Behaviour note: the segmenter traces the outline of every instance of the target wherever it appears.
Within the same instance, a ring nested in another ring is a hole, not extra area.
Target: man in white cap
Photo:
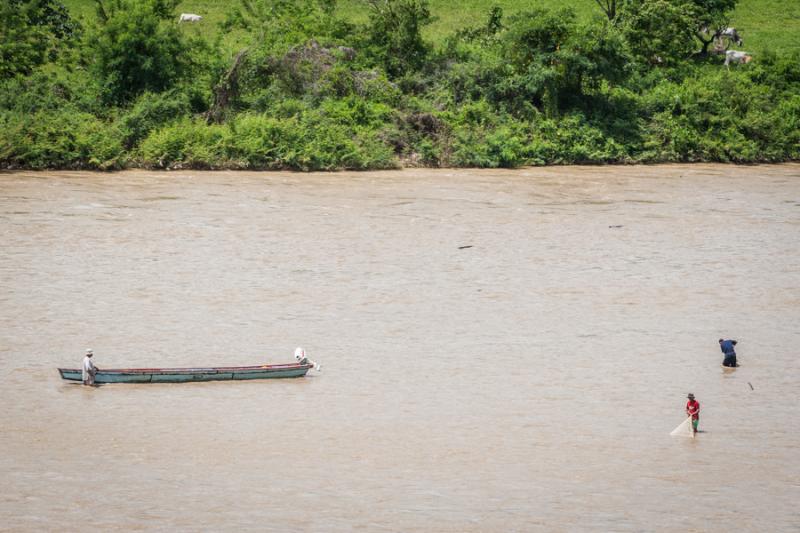
[[[83,361],[82,372],[82,376],[83,384],[93,386],[95,383],[95,375],[98,369],[93,363],[92,360],[93,353],[91,349],[87,349],[86,354]]]

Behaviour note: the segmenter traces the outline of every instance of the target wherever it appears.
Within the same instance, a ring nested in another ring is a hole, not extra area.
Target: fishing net
[[[673,430],[669,435],[676,436],[682,436],[692,438],[694,438],[694,433],[692,425],[692,419],[693,418],[689,417]]]

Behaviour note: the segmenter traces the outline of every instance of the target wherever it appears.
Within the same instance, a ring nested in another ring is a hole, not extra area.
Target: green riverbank
[[[786,24],[800,31],[800,5],[780,5],[769,0],[638,0],[622,3],[577,1],[565,9],[553,2],[530,4],[509,0],[492,5],[469,1],[458,9],[443,1],[405,0],[368,0],[239,1],[223,7],[211,2],[181,3],[172,0],[14,1],[4,4],[0,75],[0,167],[24,169],[263,169],[320,170],[425,167],[507,167],[560,164],[621,164],[675,162],[778,162],[800,160],[800,46]],[[737,25],[744,43],[713,37],[713,29]],[[723,65],[725,49],[748,51],[749,62]],[[199,23],[178,23],[180,12],[197,12],[204,17]]]

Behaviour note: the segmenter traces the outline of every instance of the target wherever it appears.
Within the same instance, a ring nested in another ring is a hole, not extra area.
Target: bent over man
[[[736,353],[735,352],[734,347],[738,342],[735,340],[729,340],[719,339],[719,343],[722,351],[724,355],[723,366],[730,367],[736,367],[737,365]]]

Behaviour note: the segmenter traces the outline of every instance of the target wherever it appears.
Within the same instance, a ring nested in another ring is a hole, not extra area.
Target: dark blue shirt
[[[732,356],[736,355],[733,347],[737,342],[734,340],[725,340],[720,344],[721,350],[726,356]]]

